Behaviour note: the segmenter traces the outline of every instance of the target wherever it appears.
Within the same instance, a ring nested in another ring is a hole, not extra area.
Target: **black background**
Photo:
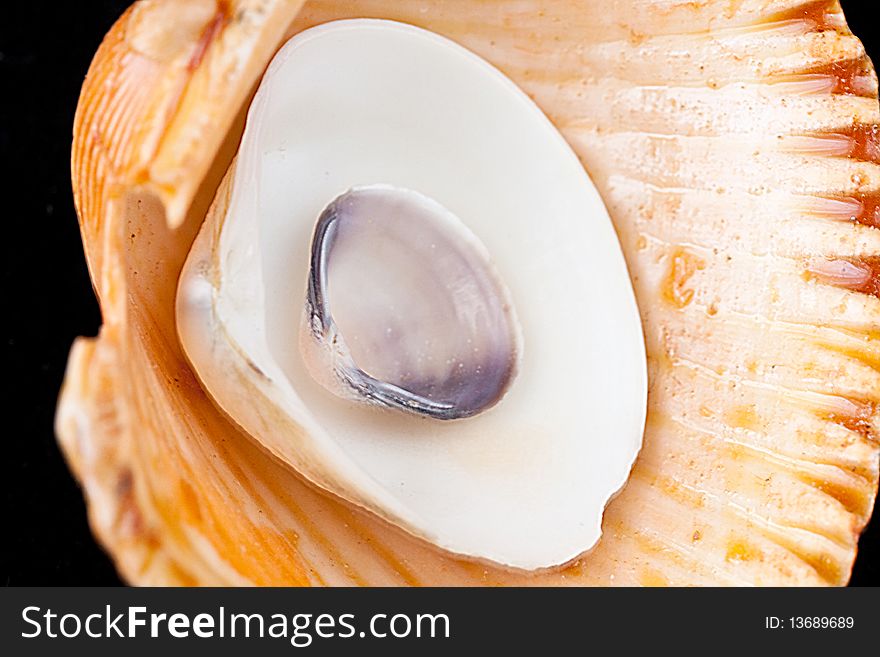
[[[70,345],[77,335],[96,335],[101,319],[85,266],[70,187],[69,156],[74,110],[84,75],[102,37],[130,2],[120,1],[19,0],[5,3],[0,20],[0,159],[3,207],[0,224],[4,249],[2,286],[3,412],[0,434],[4,512],[0,522],[0,582],[7,585],[87,585],[120,583],[111,561],[93,541],[87,522],[83,499],[57,448],[53,431],[55,405]],[[880,513],[863,536],[852,580],[852,585],[880,585]],[[873,1],[843,0],[852,31],[859,35],[876,61],[880,62],[880,32],[870,18]]]

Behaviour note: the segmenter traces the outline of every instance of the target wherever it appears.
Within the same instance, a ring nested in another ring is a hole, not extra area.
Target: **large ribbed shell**
[[[141,0],[118,22],[102,44],[85,83],[76,119],[73,158],[74,186],[86,251],[106,322],[98,339],[76,342],[57,415],[60,442],[88,497],[92,527],[129,582],[152,584],[845,584],[877,489],[880,373],[880,155],[876,77],[858,39],[848,32],[837,2],[786,0],[621,0],[617,2],[496,0],[330,0],[307,2],[262,0]],[[308,485],[236,429],[209,403],[181,354],[171,313],[180,266],[235,149],[243,110],[263,68],[285,38],[308,26],[342,17],[383,17],[409,22],[446,35],[487,58],[531,94],[576,149],[610,209],[627,257],[644,320],[650,367],[650,409],[644,449],[627,486],[608,508],[600,545],[565,568],[535,574],[513,573],[447,555]]]

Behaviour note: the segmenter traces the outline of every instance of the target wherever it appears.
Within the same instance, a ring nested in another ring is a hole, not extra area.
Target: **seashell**
[[[99,49],[84,85],[75,123],[72,170],[84,245],[105,321],[100,335],[74,344],[57,416],[58,439],[87,496],[92,527],[127,580],[136,584],[597,585],[844,584],[849,576],[860,532],[871,515],[878,482],[880,263],[877,79],[860,43],[849,31],[838,3],[782,0],[580,3],[466,2],[207,0],[141,0],[118,21]],[[227,202],[221,181],[233,162],[251,95],[270,59],[286,39],[312,26],[343,18],[384,18],[425,28],[457,42],[496,66],[535,100],[575,150],[606,203],[627,260],[643,321],[649,368],[648,418],[643,447],[626,485],[605,510],[602,537],[594,548],[562,566],[528,572],[457,556],[315,486],[263,449],[215,407],[190,368],[175,331],[175,294],[185,259],[209,208]]]
[[[177,325],[181,345],[205,391],[249,436],[307,480],[448,551],[526,570],[558,566],[592,547],[599,538],[603,508],[625,481],[642,442],[647,384],[644,341],[632,287],[611,222],[578,158],[539,109],[488,63],[440,36],[399,22],[361,19],[331,22],[295,35],[274,57],[253,100],[236,159],[190,251],[178,284]],[[432,79],[429,89],[411,84],[414,79]]]

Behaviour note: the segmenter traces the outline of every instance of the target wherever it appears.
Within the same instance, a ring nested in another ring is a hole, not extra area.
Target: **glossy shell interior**
[[[59,441],[88,498],[91,525],[127,580],[135,584],[433,585],[840,585],[848,580],[860,533],[870,516],[877,490],[880,375],[880,143],[876,76],[859,40],[849,32],[837,2],[785,0],[622,0],[614,3],[504,0],[316,0],[141,0],[120,19],[99,49],[85,83],[76,118],[72,168],[84,245],[105,321],[99,338],[78,340],[72,352],[57,419]],[[174,296],[181,265],[232,157],[242,128],[242,114],[268,60],[287,37],[311,25],[349,16],[390,18],[424,27],[457,41],[494,63],[535,99],[576,150],[609,207],[630,267],[645,329],[650,371],[649,416],[644,448],[626,487],[608,508],[599,546],[564,567],[526,574],[455,558],[306,484],[288,467],[270,457],[211,405],[183,358],[174,329]]]

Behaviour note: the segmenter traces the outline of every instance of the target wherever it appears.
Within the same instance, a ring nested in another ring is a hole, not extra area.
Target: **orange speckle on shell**
[[[645,567],[641,571],[639,575],[639,583],[645,587],[666,587],[670,584],[668,579],[663,574],[656,570],[651,568]]]
[[[669,257],[669,270],[663,282],[662,294],[666,301],[678,308],[684,308],[692,302],[695,292],[693,288],[689,286],[689,282],[696,272],[705,268],[705,262],[696,255],[682,247],[677,247]]]
[[[759,426],[759,418],[753,405],[747,405],[745,406],[735,406],[727,415],[727,419],[730,426],[740,429],[752,430]]]
[[[761,558],[762,554],[760,550],[753,546],[741,540],[733,540],[728,543],[725,558],[726,562],[743,562],[756,560]]]

